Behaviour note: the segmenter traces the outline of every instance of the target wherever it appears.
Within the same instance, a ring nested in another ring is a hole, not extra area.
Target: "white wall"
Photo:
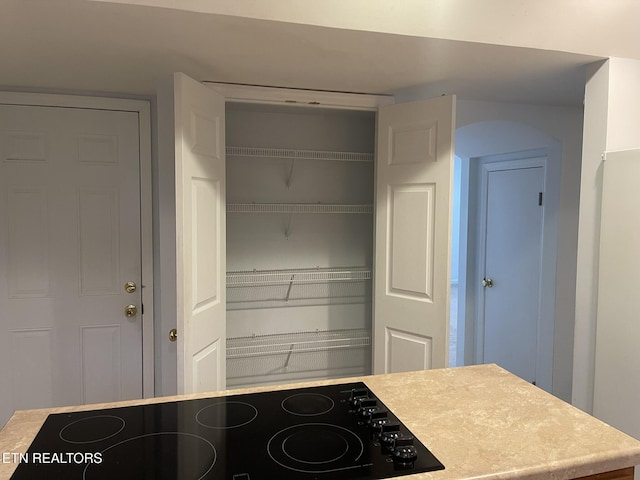
[[[637,148],[640,144],[640,61],[618,58],[609,59],[610,71],[609,97],[607,140],[607,150],[610,151]]]
[[[535,48],[596,55],[640,58],[640,31],[637,27],[637,19],[640,15],[640,4],[632,1],[609,2],[601,1],[577,2],[573,0],[534,1],[528,0],[484,0],[480,3],[466,0],[350,0],[346,2],[342,0],[270,0],[256,1],[218,0],[214,2],[207,0],[129,0],[97,0],[109,2],[168,7],[191,11],[357,30]]]
[[[593,379],[595,363],[595,338],[597,322],[607,320],[597,318],[597,303],[598,287],[600,212],[602,176],[602,163],[601,156],[605,151],[640,148],[640,61],[636,60],[613,58],[601,64],[591,66],[588,71],[585,98],[584,133],[580,201],[580,219],[578,239],[578,263],[576,287],[576,308],[573,387],[572,403],[590,413],[593,407]]]

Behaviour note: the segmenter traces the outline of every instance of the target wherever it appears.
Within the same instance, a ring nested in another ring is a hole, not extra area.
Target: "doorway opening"
[[[510,369],[509,358],[498,361],[490,349],[495,342],[488,342],[486,350],[484,339],[484,298],[487,288],[482,286],[485,256],[481,239],[483,234],[477,207],[486,193],[482,188],[482,166],[495,162],[518,161],[534,158],[545,158],[546,167],[542,176],[544,204],[540,206],[551,214],[545,215],[542,227],[539,285],[540,289],[538,299],[540,324],[535,345],[536,383],[547,391],[552,392],[553,350],[555,303],[555,277],[557,226],[557,214],[560,182],[560,146],[556,139],[530,127],[511,121],[478,122],[459,128],[456,133],[456,153],[454,167],[450,326],[450,367],[490,362],[502,363],[504,368]],[[490,293],[495,294],[498,289],[494,288]]]

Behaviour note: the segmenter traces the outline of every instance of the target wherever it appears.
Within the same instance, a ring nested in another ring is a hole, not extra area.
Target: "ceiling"
[[[176,71],[181,71],[199,80],[371,93],[388,93],[419,90],[427,95],[456,94],[463,98],[524,103],[578,106],[582,104],[584,89],[584,66],[603,58],[597,56],[394,34],[342,29],[143,6],[73,0],[0,0],[0,88],[9,89],[154,95],[157,79]]]

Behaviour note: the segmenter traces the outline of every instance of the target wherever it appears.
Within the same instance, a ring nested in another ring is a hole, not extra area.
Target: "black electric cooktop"
[[[182,480],[216,479],[225,480],[383,479],[445,468],[431,452],[361,383],[344,384],[173,402],[90,411],[49,415],[12,477],[16,480],[26,479],[139,480],[145,479]]]

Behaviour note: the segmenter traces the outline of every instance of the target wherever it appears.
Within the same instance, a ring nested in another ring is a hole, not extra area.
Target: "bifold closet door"
[[[378,128],[376,198],[374,341],[374,373],[386,373],[443,367],[447,365],[448,344],[452,178],[453,180],[453,137],[455,129],[455,97],[439,97],[431,100],[386,106],[379,109]]]
[[[220,390],[226,387],[226,300],[225,283],[226,261],[225,162],[225,97],[183,74],[177,73],[160,86],[158,94],[160,155],[172,155],[175,163],[176,217],[177,389],[179,394]]]

